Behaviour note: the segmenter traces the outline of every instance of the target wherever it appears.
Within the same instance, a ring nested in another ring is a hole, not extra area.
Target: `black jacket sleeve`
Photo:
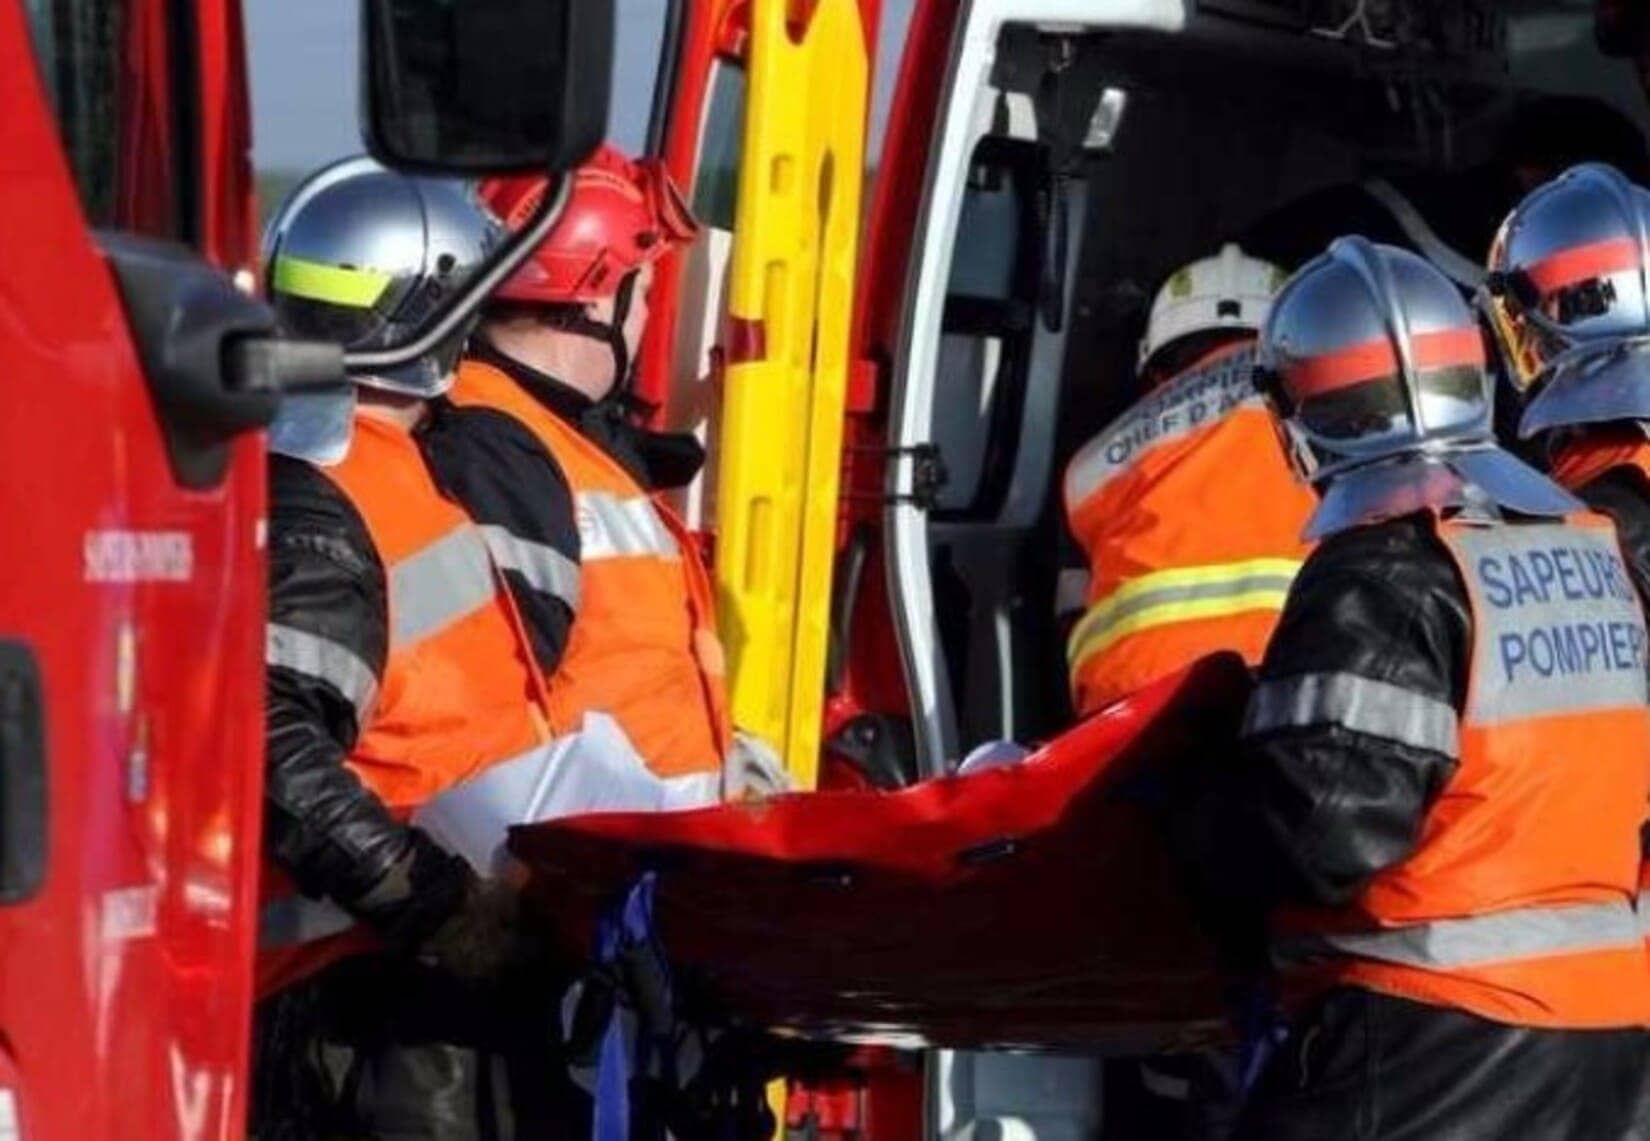
[[[418,434],[420,448],[442,490],[484,528],[500,530],[530,545],[524,558],[503,558],[495,551],[505,579],[526,626],[537,663],[547,676],[555,672],[565,651],[575,615],[573,601],[542,570],[546,559],[559,561],[576,576],[580,555],[576,508],[570,484],[558,464],[527,428],[506,413],[483,407],[458,407],[439,401],[432,404],[432,416]]]
[[[1260,909],[1281,902],[1333,905],[1350,901],[1377,873],[1407,858],[1414,848],[1425,813],[1455,771],[1459,711],[1464,703],[1470,644],[1470,612],[1456,568],[1424,519],[1412,517],[1344,532],[1323,542],[1298,577],[1262,665],[1228,795],[1229,847],[1250,846],[1249,879],[1241,888]]]
[[[388,638],[385,576],[360,517],[342,493],[320,471],[300,461],[274,455],[271,459],[269,618],[267,692],[266,851],[307,895],[330,897],[393,942],[416,943],[433,931],[460,903],[469,874],[467,868],[420,831],[395,820],[386,807],[344,764],[384,673]]]

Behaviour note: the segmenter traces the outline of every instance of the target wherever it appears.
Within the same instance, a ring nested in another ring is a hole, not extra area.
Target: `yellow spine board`
[[[840,460],[864,160],[868,62],[857,0],[820,0],[802,42],[793,41],[786,26],[787,0],[756,0],[752,8],[749,85],[739,199],[728,287],[729,316],[761,324],[766,352],[761,359],[730,364],[726,372],[717,463],[717,582],[730,669],[730,701],[735,723],[772,741],[803,788],[816,784],[839,492]]]

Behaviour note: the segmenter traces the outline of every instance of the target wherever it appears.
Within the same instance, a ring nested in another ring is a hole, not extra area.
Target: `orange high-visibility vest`
[[[1077,453],[1066,471],[1064,495],[1069,528],[1088,556],[1091,574],[1086,611],[1070,635],[1067,652],[1073,696],[1078,713],[1089,714],[1216,651],[1233,650],[1258,665],[1278,619],[1292,580],[1310,548],[1300,537],[1316,501],[1291,470],[1266,408],[1250,382],[1253,344],[1224,347],[1153,391]]]
[[[724,656],[715,629],[714,595],[693,537],[660,497],[649,493],[610,455],[544,406],[504,372],[480,361],[466,360],[448,397],[458,407],[486,407],[510,415],[536,437],[561,469],[574,496],[580,539],[580,569],[575,616],[563,657],[547,681],[550,722],[557,734],[576,729],[587,711],[605,712],[616,720],[652,770],[663,777],[719,771],[731,734],[726,702]]]
[[[1466,584],[1473,620],[1470,672],[1464,710],[1355,675],[1312,675],[1266,683],[1250,707],[1251,722],[1266,719],[1266,702],[1290,705],[1298,722],[1315,702],[1329,722],[1353,718],[1387,736],[1458,756],[1458,769],[1430,808],[1410,858],[1378,875],[1346,908],[1295,912],[1281,918],[1274,954],[1297,995],[1348,984],[1464,1011],[1506,1024],[1561,1028],[1625,1027],[1650,1022],[1650,981],[1636,915],[1640,832],[1650,791],[1650,710],[1646,704],[1646,633],[1642,614],[1609,521],[1582,513],[1564,522],[1485,525],[1441,520],[1436,528]]]
[[[365,524],[386,576],[389,633],[386,665],[380,680],[341,646],[290,627],[271,626],[266,649],[269,661],[331,678],[356,705],[359,736],[345,763],[398,818],[407,819],[434,797],[490,768],[530,752],[550,739],[542,687],[524,634],[480,531],[462,509],[440,495],[411,436],[403,429],[368,416],[356,416],[349,453],[339,465],[321,470],[345,493]],[[273,868],[266,868],[258,969],[258,993],[268,993],[371,943],[335,904],[299,897]]]
[[[1599,426],[1571,441],[1560,450],[1553,463],[1553,478],[1567,488],[1577,491],[1608,471],[1618,468],[1634,468],[1650,480],[1650,441],[1638,425]],[[1645,927],[1646,950],[1650,952],[1650,859],[1646,859],[1640,866],[1639,907],[1641,915],[1646,916]],[[1639,583],[1641,602],[1650,606],[1650,583]]]

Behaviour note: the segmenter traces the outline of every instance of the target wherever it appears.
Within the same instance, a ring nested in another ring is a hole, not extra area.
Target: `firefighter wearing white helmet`
[[[1228,243],[1217,255],[1191,263],[1170,275],[1156,296],[1139,353],[1144,397],[1078,452],[1066,471],[1064,489],[1068,526],[1087,555],[1090,573],[1085,612],[1071,635],[1067,651],[1073,697],[1079,713],[1090,713],[1219,650],[1234,650],[1257,665],[1306,549],[1300,536],[1313,498],[1294,478],[1250,378],[1255,337],[1284,272]]]
[[[1216,255],[1194,261],[1176,271],[1161,286],[1152,303],[1145,333],[1138,346],[1139,370],[1146,377],[1170,375],[1186,363],[1186,354],[1201,354],[1236,336],[1252,338],[1259,328],[1274,295],[1287,276],[1281,268],[1269,262],[1248,255],[1236,244],[1226,243]]]
[[[513,886],[481,875],[410,821],[419,810],[458,784],[541,745],[548,736],[526,644],[478,526],[439,490],[421,456],[417,433],[433,397],[450,387],[462,333],[405,367],[356,376],[352,391],[289,406],[271,437],[264,868],[261,897],[253,1135],[269,1138],[379,1135],[493,1137],[494,1082],[477,1040],[504,1037],[510,1006],[487,998],[536,961],[537,947]],[[364,350],[393,344],[464,284],[501,232],[462,186],[389,172],[363,157],[324,168],[297,189],[272,223],[266,245],[267,289],[287,331]],[[535,1065],[544,1085],[553,1069],[544,1057]],[[547,1016],[532,1029],[543,1041]]]
[[[1261,338],[1257,377],[1322,499],[1310,531],[1321,540],[1295,581],[1245,716],[1240,756],[1218,767],[1211,781],[1209,872],[1228,906],[1269,923],[1269,949],[1292,1027],[1261,1077],[1235,1134],[1244,1139],[1476,1137],[1625,1138],[1630,1132],[1650,991],[1635,909],[1638,839],[1650,790],[1644,624],[1609,522],[1496,446],[1483,336],[1454,284],[1410,252],[1346,237],[1297,273],[1276,299]]]

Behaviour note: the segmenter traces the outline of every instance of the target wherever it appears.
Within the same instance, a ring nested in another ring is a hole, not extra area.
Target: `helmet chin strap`
[[[627,399],[631,386],[631,356],[624,329],[634,298],[638,274],[633,272],[625,277],[614,297],[613,317],[610,322],[595,321],[581,310],[558,320],[555,325],[563,331],[602,342],[609,348],[614,363],[614,386],[607,399]]]

